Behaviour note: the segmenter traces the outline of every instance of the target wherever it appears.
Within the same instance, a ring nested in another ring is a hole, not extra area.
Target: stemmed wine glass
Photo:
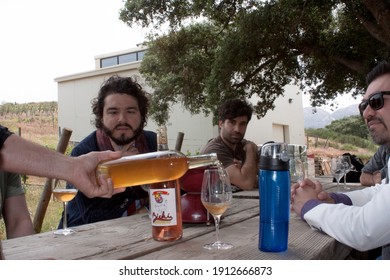
[[[337,189],[339,192],[339,185],[340,179],[344,176],[345,172],[345,166],[341,158],[337,157],[338,158],[332,158],[330,163],[331,163],[330,167],[331,171],[331,173],[336,180],[337,182]]]
[[[299,183],[303,181],[305,177],[305,169],[304,164],[300,158],[294,158],[290,160],[290,173],[291,183],[295,183],[297,182]]]
[[[224,243],[219,240],[219,225],[221,216],[227,209],[230,206],[232,198],[232,190],[229,179],[226,172],[223,168],[217,168],[213,169],[206,169],[204,173],[201,192],[201,200],[205,208],[211,213],[213,217],[215,222],[216,234],[216,242],[202,246],[207,249],[229,249],[233,247],[233,245],[229,243]]]
[[[352,166],[351,159],[349,155],[344,155],[340,157],[343,163],[345,168],[344,183],[344,190],[350,190],[350,187],[347,187],[346,183],[346,179],[347,173],[351,171],[352,170]]]
[[[55,231],[54,234],[61,235],[69,235],[75,233],[75,230],[72,229],[67,227],[67,213],[66,209],[67,207],[67,203],[73,199],[76,195],[78,191],[77,189],[68,189],[66,188],[66,184],[64,181],[60,180],[55,180],[54,184],[53,182],[53,187],[52,192],[55,199],[62,202],[63,204],[64,209],[63,218],[63,228]]]

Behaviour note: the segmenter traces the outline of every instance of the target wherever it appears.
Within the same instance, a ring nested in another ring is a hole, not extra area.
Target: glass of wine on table
[[[55,231],[54,234],[61,235],[69,235],[75,233],[76,231],[72,229],[67,227],[67,213],[66,209],[67,207],[67,203],[73,199],[76,195],[78,191],[77,189],[67,189],[66,186],[66,182],[61,180],[55,180],[53,184],[53,187],[52,191],[54,199],[63,203],[63,209],[64,207],[63,216],[63,228]]]
[[[232,190],[229,179],[226,172],[223,168],[216,168],[212,169],[205,169],[204,174],[201,192],[201,200],[204,206],[212,215],[214,219],[216,231],[216,241],[212,243],[202,246],[207,249],[229,249],[233,247],[233,245],[229,243],[225,243],[220,241],[219,236],[219,227],[220,219],[223,213],[227,210],[231,203],[232,199]]]

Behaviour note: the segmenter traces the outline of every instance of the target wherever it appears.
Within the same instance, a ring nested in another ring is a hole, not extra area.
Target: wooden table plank
[[[76,227],[77,233],[69,236],[59,236],[49,232],[18,238],[3,241],[2,245],[6,259],[45,259],[49,258],[60,259],[152,259],[320,259],[345,258],[352,249],[339,243],[331,237],[312,229],[292,212],[290,222],[289,247],[285,253],[265,253],[258,250],[259,203],[257,199],[241,199],[235,199],[221,221],[221,238],[234,244],[236,248],[223,252],[208,251],[202,248],[203,243],[215,241],[215,230],[214,225],[208,226],[204,223],[200,224],[184,224],[183,239],[171,242],[154,241],[151,237],[151,224],[147,214],[140,214]]]
[[[220,231],[220,238],[222,241],[232,243],[234,248],[227,250],[208,250],[201,247],[207,243],[215,242],[215,231],[191,240],[168,247],[140,257],[137,259],[163,259],[168,260],[181,259],[185,260],[190,259],[201,259],[205,260],[226,259],[254,259],[273,260],[314,259],[318,260],[325,259],[345,259],[352,249],[347,246],[343,245],[325,234],[312,229],[297,217],[292,216],[290,221],[289,240],[288,250],[280,253],[261,252],[258,248],[259,217],[255,217],[236,224],[231,225]]]
[[[206,226],[206,224],[184,224],[183,238],[177,241],[171,242],[162,242],[156,241],[151,238],[151,226],[149,218],[147,214],[143,214],[84,225],[76,228],[77,232],[76,234],[65,236],[54,235],[53,232],[49,232],[13,239],[2,241],[3,248],[6,259],[44,259],[48,258],[61,259],[124,259],[133,258],[155,250],[171,246],[173,242],[180,243],[215,230],[212,226]],[[232,205],[221,222],[221,228],[228,224],[237,223],[249,218],[259,215],[258,202],[254,200],[243,201],[233,200]]]
[[[251,199],[259,199],[259,190],[257,189],[255,190],[242,191],[233,193],[233,198]]]

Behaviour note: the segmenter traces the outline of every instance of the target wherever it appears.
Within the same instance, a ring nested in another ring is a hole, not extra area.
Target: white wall
[[[258,145],[268,141],[283,142],[294,144],[305,145],[304,124],[302,94],[299,94],[299,87],[290,85],[285,87],[285,91],[284,96],[277,98],[275,102],[275,109],[272,111],[268,111],[266,115],[263,118],[259,119],[254,115],[248,126],[245,138],[254,142]],[[284,127],[284,136],[280,136],[281,130],[280,132],[281,127]],[[254,105],[256,102],[256,98],[252,97],[251,101]],[[280,139],[284,137],[284,141]],[[291,98],[291,104],[289,101]]]
[[[91,106],[91,100],[96,97],[103,82],[109,77],[115,74],[123,76],[132,76],[136,75],[140,84],[144,86],[143,81],[140,77],[138,72],[139,62],[136,62],[89,71],[57,78],[58,86],[58,120],[60,128],[68,128],[74,130],[70,140],[74,142],[79,142],[96,128],[90,123],[93,118]],[[281,141],[280,138],[284,138],[287,143],[305,145],[302,97],[298,92],[298,88],[294,86],[287,86],[285,96],[277,99],[275,110],[267,113],[267,115],[259,120],[254,114],[249,124],[245,138],[258,144],[262,144],[267,141]],[[182,108],[180,104],[175,104],[172,108],[170,118],[167,124],[168,136],[169,145],[171,149],[175,148],[176,139],[179,131],[184,133],[184,138],[181,151],[186,154],[188,153],[195,154],[206,144],[208,140],[218,135],[218,127],[212,125],[212,115],[206,117],[202,115],[191,115]],[[157,127],[156,123],[149,118],[146,129],[155,131]],[[251,100],[254,105],[256,97]],[[292,99],[291,104],[288,99]]]

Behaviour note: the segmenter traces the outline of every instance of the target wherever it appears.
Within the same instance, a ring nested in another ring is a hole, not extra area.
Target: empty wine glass
[[[294,158],[290,159],[290,177],[291,183],[299,183],[303,181],[305,177],[305,169],[304,164],[300,158]]]
[[[76,231],[72,229],[67,227],[67,213],[66,209],[67,207],[67,203],[73,199],[76,195],[78,190],[76,189],[67,189],[66,186],[66,182],[65,182],[61,180],[55,180],[54,184],[53,182],[53,187],[52,192],[55,199],[62,202],[63,204],[64,209],[63,216],[63,228],[55,231],[54,234],[61,235],[67,235],[72,234]]]
[[[351,159],[349,155],[344,155],[340,157],[343,163],[345,168],[344,183],[344,190],[350,190],[350,186],[349,188],[346,184],[346,179],[347,173],[351,171],[352,167]]]
[[[345,166],[341,158],[337,157],[338,158],[332,158],[330,162],[330,169],[331,173],[336,180],[337,184],[337,190],[338,192],[340,190],[339,185],[340,179],[344,176],[345,172]]]
[[[232,190],[229,179],[226,172],[222,167],[217,169],[205,169],[204,174],[201,192],[201,200],[205,208],[211,213],[214,218],[216,231],[216,242],[202,246],[207,249],[229,249],[233,247],[233,245],[229,243],[224,243],[219,240],[219,225],[221,216],[227,209],[230,206],[232,198]]]

